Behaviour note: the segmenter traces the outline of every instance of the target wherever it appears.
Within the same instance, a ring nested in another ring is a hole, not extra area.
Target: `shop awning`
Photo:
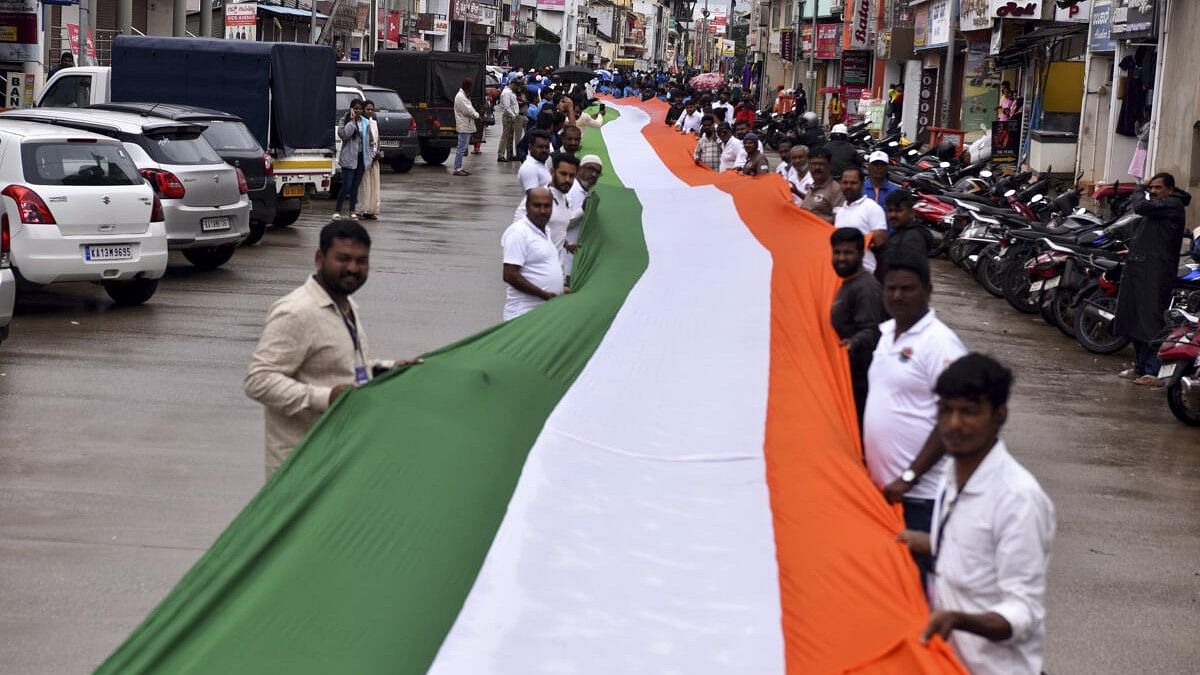
[[[258,4],[258,10],[268,13],[284,16],[299,17],[307,19],[311,19],[311,11],[302,9],[281,6],[262,4]],[[316,16],[319,19],[329,19],[328,15],[318,12]]]
[[[1003,67],[1018,65],[1033,51],[1054,43],[1068,41],[1074,38],[1081,38],[1083,42],[1082,49],[1086,49],[1086,35],[1089,25],[1082,23],[1067,24],[1056,24],[1043,26],[1023,35],[1017,37],[1012,44],[1004,48],[994,57],[998,66]],[[1073,55],[1061,55],[1065,58]]]

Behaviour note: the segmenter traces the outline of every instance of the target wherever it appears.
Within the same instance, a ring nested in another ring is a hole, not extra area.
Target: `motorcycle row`
[[[1102,184],[1091,196],[1101,205],[1103,214],[1081,209],[1079,185],[1055,193],[1051,177],[1028,170],[1005,174],[983,161],[968,164],[954,159],[956,148],[944,143],[925,153],[915,145],[904,145],[898,132],[873,140],[865,122],[848,128],[848,139],[858,147],[861,166],[869,153],[883,149],[891,159],[889,174],[891,181],[910,190],[918,200],[913,211],[934,238],[930,256],[945,256],[977,281],[988,293],[1003,298],[1019,313],[1036,314],[1091,353],[1112,355],[1126,348],[1131,339],[1113,331],[1121,279],[1130,241],[1144,220],[1129,209],[1135,185],[1131,183]],[[1181,263],[1162,333],[1157,341],[1161,366],[1158,376],[1173,414],[1187,425],[1200,427],[1200,243],[1195,243]],[[770,146],[786,136],[798,143],[815,132],[805,119],[776,114],[760,117],[760,131]]]

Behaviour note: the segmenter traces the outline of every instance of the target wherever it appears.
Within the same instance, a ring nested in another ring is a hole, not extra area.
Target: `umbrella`
[[[577,83],[585,83],[597,77],[592,70],[582,66],[568,66],[557,70],[553,73],[564,82]]]
[[[724,86],[724,81],[723,76],[719,73],[710,73],[712,72],[698,75],[692,78],[689,83],[692,88],[699,90],[717,90]]]
[[[594,72],[596,76],[598,76],[600,80],[605,81],[611,81],[614,77],[610,71],[603,69],[596,69]]]

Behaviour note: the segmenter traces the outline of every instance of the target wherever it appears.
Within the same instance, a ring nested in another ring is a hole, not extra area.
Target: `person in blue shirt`
[[[868,158],[868,171],[869,177],[863,188],[863,193],[871,198],[882,207],[886,207],[885,203],[888,195],[900,187],[890,181],[888,171],[890,164],[890,159],[886,152],[880,151],[874,151]]]

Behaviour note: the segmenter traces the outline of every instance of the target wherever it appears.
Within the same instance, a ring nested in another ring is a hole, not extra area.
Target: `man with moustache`
[[[551,150],[551,143],[549,134],[541,130],[529,132],[529,145],[528,154],[518,171],[518,179],[523,193],[527,193],[531,188],[546,186],[550,181],[550,170],[548,162]]]
[[[571,205],[572,210],[566,236],[564,260],[564,273],[569,281],[572,272],[573,264],[573,257],[578,247],[578,243],[587,198],[603,172],[603,161],[596,155],[585,155],[580,161],[573,185],[567,195],[567,201]]]
[[[863,172],[858,166],[848,166],[842,172],[840,183],[844,198],[844,204],[835,210],[835,227],[854,227],[867,236],[871,237],[869,248],[863,262],[865,270],[873,273],[878,265],[873,251],[882,248],[887,240],[887,224],[885,212],[875,201],[863,192]]]
[[[420,361],[370,361],[366,335],[358,305],[349,297],[365,284],[369,272],[370,234],[356,221],[336,220],[322,228],[315,258],[316,271],[307,281],[272,306],[243,384],[246,395],[265,406],[266,471],[268,478],[284,462],[315,421],[347,390],[366,384],[376,372]]]
[[[862,267],[866,241],[863,234],[855,228],[838,228],[831,236],[834,269],[843,282],[836,295],[832,309],[832,324],[842,343],[849,353],[850,370],[860,430],[868,391],[868,373],[873,353],[880,335],[879,326],[885,319],[881,284]]]
[[[830,154],[823,148],[809,152],[808,167],[812,182],[800,205],[804,209],[813,213],[833,225],[835,218],[835,210],[841,207],[845,202],[845,198],[841,185],[832,178],[830,171]]]
[[[787,178],[793,197],[793,203],[802,207],[803,201],[813,184],[813,178],[808,167],[808,161],[809,149],[803,145],[795,145],[791,149],[787,158],[789,169]]]
[[[547,227],[555,205],[549,187],[537,187],[528,192],[525,214],[506,229],[501,239],[503,258],[502,278],[506,285],[506,297],[502,318],[507,321],[523,315],[564,292],[565,284],[562,264],[557,246],[552,240]]]
[[[571,125],[565,127],[561,133],[562,145],[562,151],[577,157],[582,147],[582,129],[577,126]]]

